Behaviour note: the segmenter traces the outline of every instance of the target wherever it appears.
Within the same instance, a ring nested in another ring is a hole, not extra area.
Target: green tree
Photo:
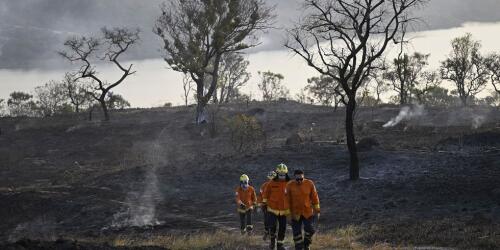
[[[434,75],[430,72],[425,70],[426,66],[428,66],[428,62],[429,54],[423,54],[416,52],[412,55],[402,54],[395,58],[388,68],[383,74],[383,78],[391,82],[393,88],[399,95],[400,105],[410,104],[416,97],[415,94],[422,95],[430,86],[428,85],[436,82],[434,81],[428,81],[434,79],[429,77]]]
[[[451,41],[452,50],[446,59],[441,62],[440,72],[443,79],[450,80],[455,84],[457,92],[463,106],[467,106],[467,102],[473,97],[484,89],[488,80],[489,72],[486,66],[486,61],[479,51],[481,46],[480,42],[472,39],[472,34],[468,33],[464,36],[455,38]]]
[[[262,94],[263,101],[275,101],[281,98],[287,98],[289,94],[289,90],[283,85],[282,81],[285,77],[283,75],[278,73],[274,73],[270,71],[262,72],[259,71],[258,73],[261,78],[260,84],[258,82],[258,87]]]
[[[219,81],[218,86],[214,95],[214,102],[223,103],[227,103],[234,100],[240,93],[240,88],[244,86],[250,79],[251,75],[247,70],[249,63],[243,56],[234,52],[225,54],[222,58],[219,74]]]
[[[34,116],[35,114],[36,109],[36,105],[34,101],[33,100],[33,95],[26,93],[18,91],[16,91],[11,93],[7,102],[8,109],[11,116],[15,117],[30,116]]]
[[[0,99],[0,116],[4,116],[6,113],[6,109],[5,104],[6,104],[4,99]]]
[[[114,94],[113,92],[109,92],[107,98],[107,104],[110,110],[122,110],[126,108],[130,108],[132,106],[131,105],[123,96],[118,94]]]
[[[65,90],[64,84],[54,81],[50,81],[42,86],[36,87],[35,90],[36,103],[37,109],[40,115],[44,117],[53,116],[53,115],[62,113],[65,110],[68,99]]]
[[[494,53],[490,55],[489,55],[486,60],[486,67],[488,68],[490,77],[490,81],[496,92],[500,94],[500,54],[498,53]]]
[[[91,105],[95,101],[90,93],[91,92],[90,88],[92,87],[84,83],[74,74],[70,73],[66,73],[62,83],[65,90],[65,93],[69,101],[73,108],[76,113],[80,113],[82,107]]]
[[[443,107],[455,105],[458,100],[457,100],[456,96],[454,96],[450,94],[448,89],[442,87],[436,86],[429,88],[429,90],[425,94],[422,99],[422,103],[427,105],[430,106],[445,106]]]
[[[256,32],[266,29],[273,17],[271,13],[272,8],[267,7],[264,0],[235,0],[229,1],[203,0],[173,0],[161,6],[162,13],[156,21],[154,31],[163,41],[165,54],[164,58],[173,70],[189,74],[196,84],[196,99],[197,103],[196,122],[200,123],[206,121],[205,114],[205,108],[213,96],[219,82],[220,63],[224,55],[228,53],[240,51],[258,45]]]
[[[333,78],[326,75],[321,75],[318,77],[314,77],[307,79],[307,84],[306,88],[321,105],[329,106],[334,105],[336,110],[339,105],[342,101],[344,96],[342,92],[342,88]]]

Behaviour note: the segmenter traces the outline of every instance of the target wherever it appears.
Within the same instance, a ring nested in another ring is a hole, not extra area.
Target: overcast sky
[[[151,31],[156,17],[160,14],[159,7],[163,0],[0,0],[0,98],[5,98],[11,91],[19,89],[27,91],[51,79],[60,79],[69,65],[55,53],[62,48],[63,40],[71,35],[97,33],[102,26],[120,26],[137,27],[142,30],[140,45],[130,52],[127,59],[135,62],[138,71],[137,75],[118,89],[136,106],[154,106],[166,101],[180,103],[181,88],[178,74],[166,69],[166,65],[161,59],[161,42]],[[415,49],[432,53],[431,59],[437,63],[449,50],[449,40],[455,36],[461,35],[465,32],[471,32],[482,41],[486,50],[500,50],[500,14],[500,0],[431,0],[427,7],[417,14],[426,22],[417,26],[422,32],[414,34],[419,38],[415,41]],[[301,62],[282,49],[284,38],[281,28],[289,26],[300,16],[300,0],[268,0],[269,5],[276,5],[277,20],[275,29],[261,36],[262,45],[248,51],[253,77],[251,82],[255,82],[258,70],[272,70],[282,73],[290,82],[292,93],[305,84],[305,79],[315,74]],[[112,74],[111,69],[103,68],[102,73]],[[255,91],[255,87],[249,86],[247,91]],[[469,24],[479,21],[483,24]],[[145,85],[150,87],[143,91]]]

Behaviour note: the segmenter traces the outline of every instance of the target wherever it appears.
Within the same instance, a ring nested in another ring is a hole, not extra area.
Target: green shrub
[[[228,127],[229,127],[231,135],[231,143],[236,152],[241,152],[247,151],[254,152],[263,149],[265,145],[265,134],[260,123],[259,123],[255,117],[242,114],[239,114],[227,120]]]

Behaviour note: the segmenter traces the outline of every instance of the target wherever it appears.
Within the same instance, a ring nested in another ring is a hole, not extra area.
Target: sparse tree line
[[[300,102],[345,107],[345,124],[347,143],[350,156],[350,179],[355,180],[359,178],[359,164],[354,127],[354,114],[360,105],[372,106],[381,104],[390,92],[394,93],[389,102],[403,105],[415,103],[446,106],[459,104],[464,106],[476,103],[498,105],[500,92],[500,53],[483,56],[480,51],[481,44],[469,34],[451,40],[451,51],[438,70],[429,69],[428,60],[430,55],[419,53],[409,53],[405,48],[409,42],[405,37],[407,29],[417,18],[412,16],[413,10],[425,4],[426,0],[305,0],[303,4],[305,16],[292,28],[287,30],[288,39],[284,46],[320,75],[308,79],[307,86],[295,97]],[[189,99],[194,96],[196,107],[195,121],[199,124],[207,122],[217,114],[219,104],[233,102],[250,101],[252,97],[241,92],[241,87],[248,83],[250,76],[247,69],[249,63],[243,55],[245,50],[259,45],[258,34],[271,27],[274,17],[274,7],[269,7],[264,0],[236,0],[232,1],[198,0],[172,0],[164,3],[152,31],[161,39],[163,45],[162,56],[171,69],[183,74],[184,104],[189,106]],[[105,120],[110,120],[108,109],[130,106],[121,96],[112,94],[112,90],[135,72],[132,65],[124,65],[122,55],[139,42],[139,31],[127,28],[103,28],[99,36],[88,36],[71,37],[64,43],[66,50],[59,52],[61,56],[78,67],[74,72],[67,74],[62,82],[51,82],[36,89],[34,95],[15,91],[7,101],[0,100],[0,105],[6,106],[9,114],[13,116],[47,116],[67,112],[93,111],[97,104],[102,111]],[[260,72],[258,85],[263,101],[273,101],[291,97],[284,83],[285,76],[274,72]],[[117,79],[107,80],[96,69],[103,61],[112,65],[121,73]],[[494,95],[481,99],[475,97],[490,84],[495,90]],[[393,46],[400,47],[398,57],[385,60],[387,49]],[[235,128],[246,127],[250,120],[236,123]],[[450,92],[444,83],[450,83],[454,87]],[[215,109],[207,109],[212,103]]]
[[[405,53],[403,48],[397,57],[391,60],[381,61],[381,67],[374,72],[358,94],[357,101],[360,106],[376,106],[387,103],[400,105],[417,104],[424,104],[430,106],[456,106],[479,105],[500,106],[500,53],[492,53],[486,56],[480,53],[481,42],[474,40],[471,34],[467,34],[453,39],[451,43],[451,51],[437,70],[429,69],[428,60],[431,54],[424,54],[417,52],[411,54]],[[308,84],[296,96],[296,100],[302,103],[318,104],[337,107],[343,104],[344,95],[338,82],[328,76],[323,75],[308,79]],[[494,90],[487,96],[480,98],[476,96],[489,87]],[[384,103],[382,95],[386,97]]]

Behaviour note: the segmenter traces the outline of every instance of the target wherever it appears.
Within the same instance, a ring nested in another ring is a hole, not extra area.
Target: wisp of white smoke
[[[482,124],[486,121],[486,117],[483,115],[473,115],[472,120],[472,127],[473,129],[477,129],[482,126]]]
[[[398,115],[383,125],[384,128],[393,127],[397,125],[402,121],[411,119],[415,117],[422,116],[424,113],[424,105],[417,104],[412,107],[406,106],[402,107]]]

